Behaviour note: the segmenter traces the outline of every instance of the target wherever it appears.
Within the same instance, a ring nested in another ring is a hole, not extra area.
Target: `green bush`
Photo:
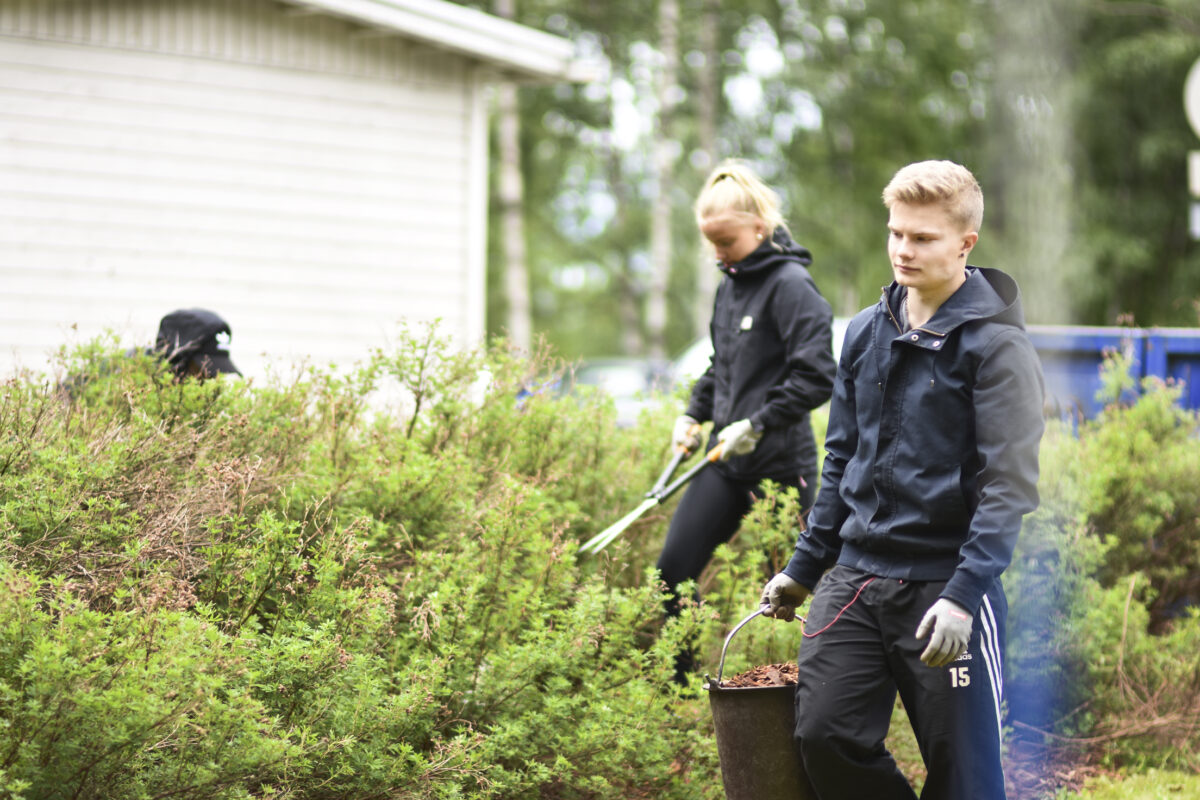
[[[204,614],[164,610],[96,612],[62,589],[61,582],[45,582],[0,562],[0,717],[4,722],[0,752],[10,797],[83,798],[145,797],[171,786],[173,796],[188,798],[249,798],[251,786],[284,775],[302,752],[246,689],[254,641],[226,635]]]
[[[630,549],[647,550],[658,514],[602,558],[579,559],[576,545],[637,503],[667,459],[661,410],[630,431],[616,429],[613,407],[601,397],[520,396],[530,379],[559,368],[547,354],[517,359],[501,343],[485,351],[453,352],[432,330],[403,334],[396,347],[343,374],[308,369],[288,383],[177,382],[151,359],[123,356],[98,342],[66,357],[67,380],[51,386],[26,377],[6,382],[0,404],[0,549],[6,593],[2,608],[0,790],[14,798],[171,796],[329,798],[719,797],[714,744],[701,698],[682,696],[670,680],[675,652],[703,626],[698,608],[663,626],[661,588]]]
[[[1133,572],[1143,572],[1148,579],[1140,597],[1149,610],[1154,630],[1161,630],[1189,603],[1200,602],[1200,447],[1196,447],[1197,419],[1177,405],[1179,387],[1151,384],[1134,405],[1109,404],[1101,416],[1082,431],[1080,459],[1090,467],[1080,475],[1081,501],[1097,534],[1110,542],[1100,579],[1112,585]]]
[[[0,798],[399,798],[423,800],[450,798],[722,798],[708,701],[671,681],[677,651],[694,645],[702,673],[716,673],[727,631],[755,607],[762,582],[787,561],[801,524],[795,492],[771,490],[697,583],[703,603],[686,602],[679,618],[663,621],[664,590],[651,570],[677,498],[653,508],[598,557],[581,557],[576,545],[634,508],[669,459],[667,432],[681,398],[668,398],[631,429],[616,428],[613,405],[599,396],[563,396],[545,387],[562,367],[544,350],[522,359],[498,343],[484,350],[456,352],[432,330],[403,332],[394,347],[343,373],[310,369],[260,386],[247,381],[177,382],[156,363],[98,342],[64,358],[65,380],[52,385],[24,375],[3,384],[0,407]],[[1150,620],[1187,592],[1195,555],[1184,541],[1199,476],[1186,450],[1194,424],[1153,390],[1133,408],[1112,410],[1093,425],[1050,431],[1043,449],[1043,507],[1029,520],[1010,574],[1010,694],[1038,700],[1013,707],[1020,730],[1080,742],[1116,742],[1119,759],[1193,764],[1200,620],[1174,616],[1158,630]],[[795,658],[800,626],[755,620],[731,643],[724,674]]]
[[[1199,573],[1200,477],[1195,414],[1177,407],[1177,388],[1149,382],[1132,403],[1119,404],[1128,365],[1116,356],[1105,366],[1108,405],[1098,419],[1072,426],[1050,425],[1041,449],[1041,508],[1026,520],[1013,565],[1005,577],[1010,603],[1007,693],[1017,733],[1072,748],[1102,752],[1105,760],[1135,764],[1148,763],[1189,767],[1200,765],[1200,624],[1194,604],[1199,598],[1195,576]]]

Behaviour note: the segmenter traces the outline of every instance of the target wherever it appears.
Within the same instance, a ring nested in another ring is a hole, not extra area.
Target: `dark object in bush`
[[[231,329],[227,322],[214,312],[203,309],[193,308],[173,311],[162,318],[156,339],[155,352],[166,359],[173,372],[180,377],[198,375],[209,379],[223,373],[241,374],[232,361],[228,352],[219,346],[218,335],[223,333],[231,337]]]

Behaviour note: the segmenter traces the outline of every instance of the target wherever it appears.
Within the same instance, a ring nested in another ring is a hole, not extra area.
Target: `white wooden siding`
[[[374,37],[336,20],[296,15],[271,2],[47,2],[0,0],[0,372],[7,373],[15,362],[40,369],[51,348],[113,329],[130,345],[150,342],[162,314],[195,305],[219,311],[233,326],[233,360],[248,374],[260,373],[268,360],[349,363],[393,338],[397,322],[442,319],[445,332],[470,342],[482,335],[481,201],[480,104],[474,69],[465,60]]]
[[[467,65],[464,58],[373,29],[269,0],[4,0],[0,5],[0,31],[6,35],[174,54],[371,77],[444,83],[461,80]]]

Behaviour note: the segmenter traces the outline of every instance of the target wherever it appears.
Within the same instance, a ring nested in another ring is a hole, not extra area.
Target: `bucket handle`
[[[718,676],[715,682],[710,677],[706,676],[711,688],[719,688],[722,678],[727,649],[734,635],[743,627],[754,618],[762,613],[761,607],[752,612],[739,622],[731,631],[726,638],[722,648],[718,671]]]

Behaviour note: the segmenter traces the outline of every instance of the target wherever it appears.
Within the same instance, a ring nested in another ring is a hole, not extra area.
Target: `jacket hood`
[[[974,267],[967,265],[967,279],[922,328],[939,333],[946,333],[966,322],[974,320],[990,319],[1000,323],[1012,325],[1023,330],[1025,326],[1019,287],[1014,279],[999,269]],[[881,302],[887,306],[896,315],[907,294],[907,289],[894,282],[885,287]]]
[[[769,239],[765,240],[748,256],[740,262],[731,265],[718,261],[717,268],[734,280],[753,275],[762,275],[785,263],[798,262],[806,267],[812,263],[812,256],[809,250],[793,241],[788,232],[779,226]]]

